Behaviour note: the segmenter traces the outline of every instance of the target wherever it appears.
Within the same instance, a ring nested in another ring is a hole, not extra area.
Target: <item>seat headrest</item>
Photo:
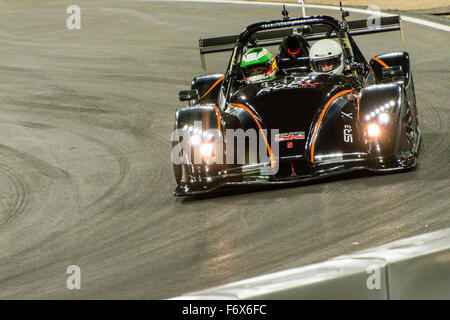
[[[297,34],[293,34],[285,38],[280,45],[278,55],[279,59],[292,58],[305,57],[309,57],[309,44],[302,36]]]

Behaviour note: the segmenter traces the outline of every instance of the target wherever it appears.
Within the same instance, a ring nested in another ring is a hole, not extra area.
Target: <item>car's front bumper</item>
[[[242,166],[210,171],[216,173],[211,175],[198,174],[189,176],[186,182],[182,182],[177,187],[174,193],[177,196],[185,196],[196,195],[214,192],[224,188],[228,189],[234,187],[247,187],[269,185],[287,185],[324,179],[346,174],[357,171],[381,172],[400,171],[411,169],[416,165],[416,154],[410,154],[406,156],[396,156],[382,158],[378,157],[374,158],[370,158],[367,154],[360,153],[347,157],[337,155],[334,158],[324,159],[313,165],[308,162],[303,158],[293,159],[282,159],[275,175],[261,174],[269,167],[269,163]]]

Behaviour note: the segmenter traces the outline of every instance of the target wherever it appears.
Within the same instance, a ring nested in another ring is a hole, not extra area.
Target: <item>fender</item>
[[[358,106],[359,114],[359,122],[366,144],[369,145],[369,153],[380,158],[389,155],[396,154],[400,149],[400,139],[402,127],[402,120],[405,112],[406,104],[404,85],[400,83],[393,83],[387,84],[374,85],[364,89],[360,93]],[[378,138],[374,140],[369,137],[367,131],[368,126],[373,123],[380,127],[380,134]],[[379,116],[383,114],[386,116]]]
[[[175,129],[171,136],[172,144],[172,157],[178,158],[178,155],[183,158],[184,164],[174,163],[174,172],[178,186],[182,178],[182,167],[184,167],[186,178],[192,182],[201,181],[203,176],[205,176],[205,171],[206,167],[202,165],[203,158],[200,154],[200,145],[196,145],[192,143],[192,138],[196,135],[200,137],[200,142],[205,141],[212,142],[217,138],[217,134],[221,134],[221,121],[219,110],[215,104],[206,104],[180,108],[176,111],[175,120]],[[219,129],[214,133],[214,137],[209,138],[209,133],[205,135],[209,129]],[[221,168],[214,166],[209,174],[215,174]],[[182,150],[191,150],[188,154],[183,154]]]
[[[176,111],[175,120],[175,129],[179,129],[173,132],[171,138],[173,146],[184,140],[185,138],[189,138],[193,135],[199,135],[202,142],[206,137],[202,134],[211,129],[218,129],[218,132],[214,132],[214,138],[209,138],[209,140],[215,140],[217,136],[221,134],[220,110],[214,104],[210,104],[206,105],[199,105],[181,108]],[[186,148],[191,148],[192,146],[190,140],[187,145],[182,145]]]
[[[228,116],[228,124],[227,129],[238,129],[243,130],[244,134],[250,129],[253,129],[255,133],[257,133],[256,139],[257,147],[255,151],[259,150],[261,141],[264,141],[265,146],[269,156],[272,167],[275,165],[275,157],[271,149],[271,134],[265,129],[267,129],[262,122],[259,114],[255,111],[253,107],[249,106],[239,103],[231,103],[229,107],[226,112]],[[246,156],[246,164],[252,157],[248,153]],[[256,158],[260,161],[259,157],[259,152],[252,158]],[[236,148],[235,150],[235,155],[237,155]],[[249,150],[247,144],[246,150]],[[234,144],[235,149],[237,144]]]
[[[210,75],[198,77],[194,78],[191,84],[191,89],[197,89],[199,96],[198,102],[202,104],[211,103],[216,103],[220,88],[224,78],[224,74],[213,74],[215,75]]]
[[[410,110],[417,127],[418,121],[415,92],[413,77],[409,56],[407,52],[398,52],[396,53],[391,53],[377,56],[373,58],[370,63],[371,67],[374,72],[376,78],[376,82],[379,84],[383,82],[382,75],[382,69],[387,65],[388,67],[399,66],[402,68],[403,79],[403,83],[405,88],[405,92],[407,105]]]
[[[337,158],[342,159],[343,155],[361,151],[361,142],[359,130],[357,123],[357,104],[358,92],[351,89],[347,89],[336,93],[328,102],[324,109],[322,109],[311,126],[307,143],[308,151],[308,160],[314,164],[324,161],[333,161]]]
[[[229,124],[227,128],[234,129],[241,129],[245,131],[249,129],[259,130],[258,122],[264,130],[265,128],[259,115],[252,106],[246,105],[239,103],[231,103],[229,107],[226,112],[230,117],[234,121],[229,121],[228,120]]]
[[[213,129],[217,129],[221,130],[220,112],[217,106],[213,104],[206,104],[204,105],[197,105],[188,107],[184,107],[177,109],[175,116],[175,128],[179,129],[188,126],[193,126],[195,121],[202,121],[202,130]]]
[[[370,66],[374,72],[376,77],[377,83],[382,83],[383,79],[382,78],[382,69],[385,68],[397,66],[401,66],[404,79],[405,79],[405,86],[408,86],[412,78],[411,73],[410,60],[408,52],[396,52],[394,53],[390,53],[376,56],[372,58],[370,62]]]

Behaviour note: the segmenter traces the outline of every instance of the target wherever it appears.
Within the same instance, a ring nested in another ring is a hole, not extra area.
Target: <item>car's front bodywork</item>
[[[225,76],[217,75],[195,79],[191,88],[199,91],[198,99],[193,99],[192,106],[178,109],[175,126],[185,138],[182,144],[178,135],[175,139],[184,146],[183,163],[177,166],[178,174],[175,195],[190,195],[209,192],[225,186],[265,184],[286,184],[312,180],[358,170],[367,170],[379,172],[409,169],[415,167],[421,132],[418,127],[414,88],[408,54],[403,52],[374,57],[368,64],[351,37],[343,31],[344,27],[331,17],[296,18],[291,24],[318,21],[332,24],[341,40],[353,45],[344,58],[359,62],[358,72],[336,75],[318,74],[304,71],[280,72],[274,80],[250,84],[237,80],[236,66],[244,44],[249,38],[252,28],[274,28],[287,21],[280,21],[263,23],[248,27],[241,35],[235,47],[228,71]],[[194,153],[203,147],[210,148],[207,158],[201,155],[194,161]],[[244,138],[244,148],[238,149],[237,137]],[[196,134],[199,142],[195,145],[188,144]],[[209,138],[207,132],[212,129],[218,133]],[[394,72],[395,76],[388,76],[387,71]]]

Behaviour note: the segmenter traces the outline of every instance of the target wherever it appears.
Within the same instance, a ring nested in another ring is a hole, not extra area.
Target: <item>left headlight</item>
[[[202,140],[201,136],[200,136],[196,134],[192,135],[190,139],[190,143],[194,146],[196,146],[200,144],[201,144]]]
[[[202,157],[206,158],[210,158],[213,154],[213,145],[210,143],[203,143],[200,147],[200,152],[202,156]]]

